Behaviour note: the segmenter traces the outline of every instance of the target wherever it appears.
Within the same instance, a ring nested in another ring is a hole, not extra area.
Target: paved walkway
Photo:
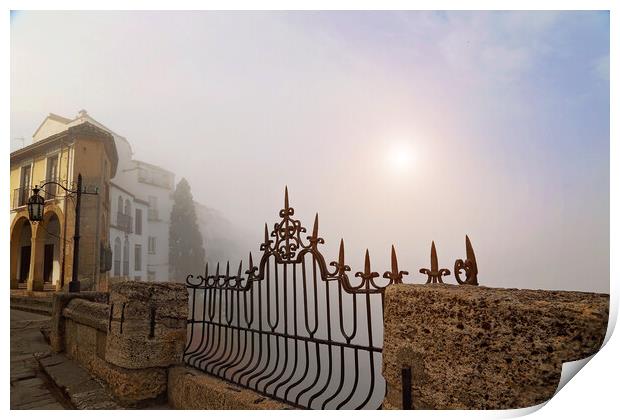
[[[39,352],[46,352],[50,349],[39,330],[42,324],[47,321],[49,317],[32,313],[15,310],[11,310],[10,357],[10,409],[68,409],[72,407],[41,371],[33,354]]]

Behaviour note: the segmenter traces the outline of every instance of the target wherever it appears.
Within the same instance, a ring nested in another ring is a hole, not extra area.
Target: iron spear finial
[[[431,253],[431,271],[438,271],[439,266],[438,264],[438,260],[435,243],[432,240]]]
[[[313,229],[312,238],[316,240],[318,238],[318,234],[319,222],[318,211],[315,216],[313,227]]]
[[[399,271],[397,257],[394,245],[391,245],[391,271],[386,271],[383,276],[383,277],[391,280],[389,284],[402,284],[402,277],[409,273],[406,271]]]
[[[365,273],[369,273],[371,272],[371,268],[369,255],[369,251],[370,250],[366,249],[365,257],[364,270]]]
[[[466,237],[466,260],[464,261],[461,259],[456,260],[454,266],[454,274],[456,279],[459,284],[478,285],[477,276],[478,272],[476,259],[471,242],[467,234]],[[465,270],[465,280],[461,280],[460,273],[461,275],[461,270]]]
[[[392,245],[391,248],[391,264],[392,272],[394,273],[398,273],[398,265],[397,258],[394,245]]]
[[[285,186],[285,199],[284,208],[287,209],[289,208],[289,203],[288,188],[289,187]]]
[[[431,283],[443,283],[442,278],[443,275],[450,275],[450,270],[444,268],[440,269],[439,268],[437,253],[434,241],[432,241],[431,250],[431,266],[430,270],[425,268],[419,269],[420,273],[428,275],[428,278],[426,284]]]

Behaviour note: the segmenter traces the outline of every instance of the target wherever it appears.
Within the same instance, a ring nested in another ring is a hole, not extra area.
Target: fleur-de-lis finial
[[[330,263],[330,265],[336,268],[335,272],[331,275],[344,279],[346,272],[351,270],[349,266],[345,264],[345,258],[344,241],[345,240],[341,239],[339,247],[338,260]]]
[[[260,251],[264,251],[269,249],[273,241],[269,239],[269,230],[266,222],[265,221],[264,228],[264,240],[262,244],[260,246]]]
[[[254,275],[258,271],[258,267],[255,267],[253,261],[252,253],[250,251],[249,253],[249,257],[248,262],[249,266],[247,270],[246,269],[245,274],[249,275],[250,277]]]
[[[426,284],[433,283],[443,283],[442,278],[443,275],[450,275],[450,270],[444,268],[440,269],[439,267],[436,248],[433,240],[432,242],[431,249],[431,266],[430,270],[425,268],[420,269],[419,272],[428,276]]]
[[[374,286],[374,278],[379,277],[379,273],[371,271],[371,265],[370,261],[369,252],[366,248],[364,267],[364,272],[358,272],[354,275],[357,277],[362,278],[363,282],[361,287],[367,290],[371,290],[370,289],[371,282]]]
[[[475,255],[469,238],[466,234],[466,260],[459,259],[455,261],[454,270],[454,274],[457,281],[461,285],[465,284],[470,285],[478,285],[477,277],[478,271]],[[460,275],[461,270],[465,270],[465,280],[461,280]]]
[[[392,280],[390,284],[402,284],[402,280],[403,276],[410,274],[406,271],[399,271],[398,267],[398,263],[395,248],[392,244],[391,251],[391,271],[386,271],[382,277]]]
[[[319,237],[318,235],[319,225],[319,218],[318,213],[316,213],[313,225],[312,234],[312,235],[307,237],[308,241],[309,239],[310,245],[314,248],[316,248],[318,244],[322,244],[324,243],[324,239]]]

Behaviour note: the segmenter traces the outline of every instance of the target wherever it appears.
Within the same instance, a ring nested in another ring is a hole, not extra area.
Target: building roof
[[[105,146],[111,157],[111,177],[115,176],[118,162],[118,155],[112,134],[87,121],[80,124],[67,127],[67,129],[15,151],[10,154],[11,163],[19,159],[27,157],[51,146],[61,142],[69,137],[69,141],[75,135],[81,134],[94,135],[98,136],[105,142]]]

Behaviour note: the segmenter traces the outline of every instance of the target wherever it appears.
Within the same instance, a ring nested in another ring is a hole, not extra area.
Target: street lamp
[[[77,187],[74,191],[69,189],[55,181],[47,181],[39,187],[35,185],[33,189],[33,194],[29,199],[27,204],[30,221],[35,222],[43,221],[44,203],[44,198],[39,195],[40,189],[49,184],[53,184],[58,186],[68,193],[76,193],[75,210],[75,219],[73,257],[72,279],[69,284],[69,292],[80,292],[80,284],[78,278],[79,255],[80,221],[81,194],[97,195],[97,192],[82,192],[82,176],[78,173],[77,183]]]
[[[44,198],[39,195],[40,190],[36,185],[33,189],[33,195],[29,199],[27,205],[29,217],[30,221],[37,222],[41,221],[43,218]]]

